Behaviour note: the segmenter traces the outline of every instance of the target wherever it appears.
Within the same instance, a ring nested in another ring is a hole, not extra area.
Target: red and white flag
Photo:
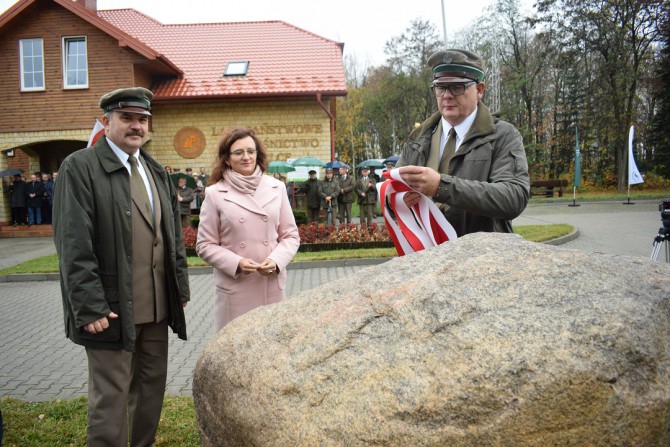
[[[104,127],[96,118],[96,121],[91,134],[88,142],[87,147],[90,147],[94,145],[97,141],[104,133]]]
[[[413,191],[400,176],[399,168],[382,173],[388,180],[377,184],[378,193],[382,211],[388,231],[393,241],[399,256],[429,248],[457,238],[456,232],[435,203],[429,198],[422,194],[419,202],[411,208],[405,204],[403,198],[406,192]]]

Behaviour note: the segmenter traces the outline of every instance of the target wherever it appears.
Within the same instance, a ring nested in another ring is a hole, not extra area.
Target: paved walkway
[[[57,398],[68,399],[87,394],[87,374],[84,350],[64,337],[59,283],[53,280],[41,281],[0,282],[0,360],[0,396],[10,396],[30,401],[43,401]],[[597,203],[584,203],[579,207],[568,207],[567,203],[531,204],[520,218],[514,220],[514,225],[568,223],[578,228],[580,237],[563,245],[567,248],[620,255],[649,258],[653,242],[661,224],[657,201],[639,201],[634,205],[626,206],[619,202]],[[185,309],[189,330],[189,340],[185,342],[171,336],[167,393],[190,396],[192,375],[199,353],[214,333],[211,315],[213,287],[211,274],[191,274],[191,289],[193,300]],[[297,264],[290,269],[287,290],[288,297],[330,281],[342,279],[363,267],[352,262],[335,262],[312,269]],[[55,252],[50,239],[34,242],[0,239],[0,251],[3,261],[10,265],[20,258],[40,256]]]

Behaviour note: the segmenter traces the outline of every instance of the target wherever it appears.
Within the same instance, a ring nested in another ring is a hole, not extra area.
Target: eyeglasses
[[[435,85],[431,87],[434,91],[436,97],[442,97],[447,90],[454,96],[458,96],[463,95],[466,89],[473,85],[477,83],[475,80],[471,82],[455,84]]]
[[[247,150],[236,150],[232,152],[231,153],[232,156],[239,157],[243,157],[245,153],[250,157],[255,157],[258,151],[255,149],[249,149]]]

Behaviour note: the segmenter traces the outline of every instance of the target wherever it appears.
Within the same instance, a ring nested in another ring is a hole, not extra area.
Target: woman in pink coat
[[[216,331],[235,318],[259,306],[279,302],[285,298],[286,268],[297,251],[300,242],[298,230],[287,196],[285,186],[282,182],[264,174],[267,168],[267,155],[261,142],[252,130],[238,127],[225,136],[219,145],[218,155],[200,212],[200,219],[196,249],[199,256],[213,267],[216,292],[214,315]]]

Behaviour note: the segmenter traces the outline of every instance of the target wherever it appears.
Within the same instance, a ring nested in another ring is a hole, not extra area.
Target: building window
[[[247,74],[248,67],[249,61],[232,61],[227,63],[225,71],[223,76],[243,76]]]
[[[37,91],[45,89],[43,54],[43,39],[39,38],[33,39],[19,39],[20,49],[21,91]]]
[[[77,37],[63,37],[63,68],[64,88],[88,88],[87,44],[85,36]]]

